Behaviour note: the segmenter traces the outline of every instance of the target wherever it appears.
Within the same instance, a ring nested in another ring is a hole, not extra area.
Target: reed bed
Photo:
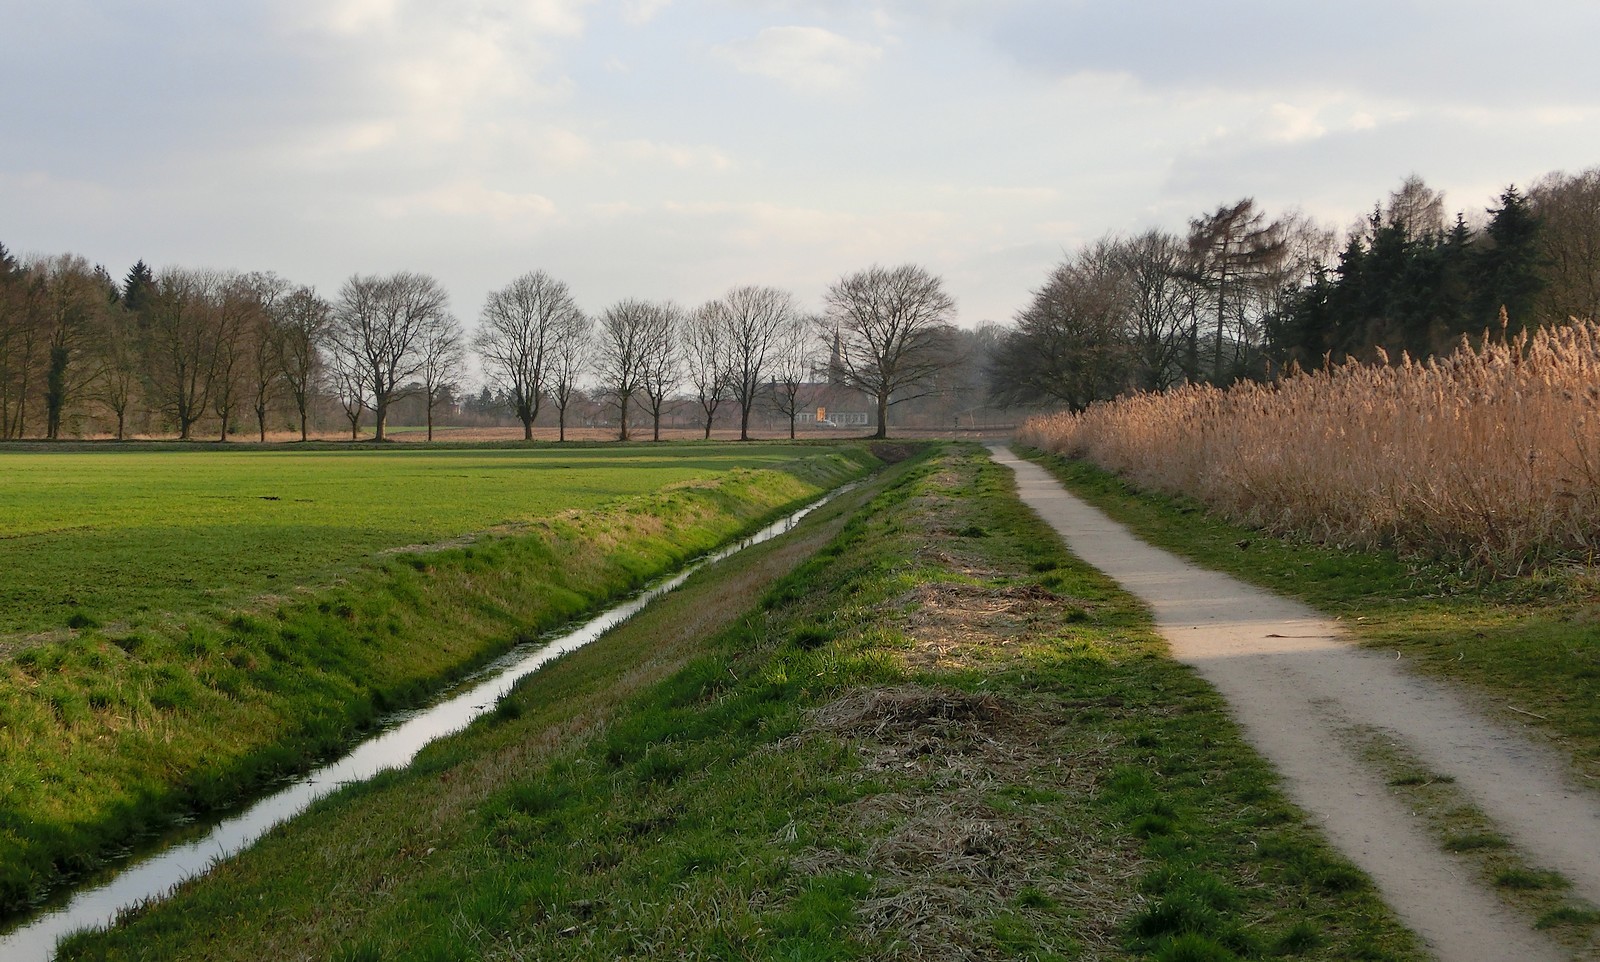
[[[1033,417],[1021,428],[1019,440],[1045,450],[1089,460],[1140,487],[1195,498],[1234,521],[1343,546],[1396,549],[1404,554],[1456,561],[1501,576],[1551,564],[1595,564],[1600,524],[1600,325],[1576,321],[1516,338],[1463,342],[1455,352],[1419,364],[1403,357],[1399,364],[1350,362],[1264,384],[1240,384],[1225,390],[1199,384],[1097,404],[1082,412]]]

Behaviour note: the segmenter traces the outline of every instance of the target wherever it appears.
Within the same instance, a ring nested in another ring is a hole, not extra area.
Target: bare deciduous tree
[[[376,441],[386,440],[386,420],[390,406],[403,394],[404,386],[417,380],[424,362],[423,343],[428,332],[446,312],[447,295],[435,279],[426,275],[404,272],[385,277],[356,275],[342,287],[332,327],[334,349],[359,370],[366,401],[374,413]]]
[[[1575,175],[1554,172],[1537,182],[1529,192],[1529,200],[1542,225],[1539,236],[1546,284],[1538,299],[1538,314],[1546,323],[1558,323],[1570,317],[1593,320],[1600,319],[1600,168],[1593,168]]]
[[[611,398],[619,413],[619,440],[630,440],[629,421],[630,405],[635,395],[642,390],[647,357],[651,347],[655,309],[649,302],[629,299],[610,306],[602,313],[598,322],[596,368],[602,390]]]
[[[1130,308],[1130,287],[1114,241],[1105,238],[1058,265],[1027,307],[1019,313],[1016,328],[1004,338],[994,361],[995,397],[1007,403],[1059,402],[1079,411],[1092,402],[1119,393],[1129,380],[1131,353],[1126,327]]]
[[[423,333],[420,346],[421,360],[419,371],[426,411],[426,437],[431,442],[434,438],[434,410],[441,400],[456,391],[465,363],[465,335],[458,320],[450,313],[442,313],[436,317]]]
[[[69,402],[94,376],[92,366],[83,363],[92,335],[108,305],[109,291],[84,258],[74,255],[61,255],[42,259],[29,265],[28,272],[40,290],[33,302],[40,313],[36,323],[43,332],[46,355],[45,386],[46,438],[59,440],[63,415]]]
[[[249,311],[241,327],[243,358],[243,383],[247,401],[257,423],[259,442],[266,442],[268,416],[283,386],[281,329],[278,323],[282,302],[291,287],[286,280],[271,272],[256,272],[241,277],[241,286],[255,299],[253,309]]]
[[[365,373],[358,365],[358,358],[339,351],[330,353],[328,371],[332,390],[350,427],[350,438],[352,442],[359,439],[359,429],[361,417],[367,409],[364,377]]]
[[[679,365],[679,339],[684,311],[670,301],[653,304],[641,383],[652,420],[652,441],[660,441],[661,422],[667,401],[680,382],[681,372]]]
[[[213,272],[172,269],[160,273],[146,309],[145,367],[157,407],[177,425],[180,439],[190,439],[194,425],[204,417],[212,397],[213,383],[217,369],[224,277]]]
[[[709,440],[717,410],[729,396],[731,385],[732,354],[729,348],[727,331],[715,301],[695,311],[685,319],[682,336],[686,379],[704,416],[704,438]]]
[[[34,323],[30,303],[34,295],[26,270],[4,245],[0,243],[0,439],[21,438],[25,432],[28,395],[38,358],[39,331]]]
[[[309,409],[324,367],[323,352],[331,327],[332,306],[309,287],[299,287],[276,302],[274,314],[279,367],[298,418],[301,442],[308,441]]]
[[[821,321],[798,314],[793,315],[780,332],[770,363],[769,399],[773,406],[787,421],[791,440],[795,439],[797,423],[802,406],[805,386],[813,381],[818,358],[816,349],[818,342],[814,334]]]
[[[506,396],[515,416],[523,423],[525,439],[531,439],[533,426],[540,410],[542,397],[547,393],[549,353],[558,331],[579,310],[566,285],[540,270],[521,276],[506,287],[489,295],[483,309],[481,323],[472,345],[483,359],[491,383]]]
[[[826,295],[825,331],[833,343],[832,376],[876,398],[878,424],[875,437],[887,437],[889,405],[923,395],[923,388],[949,359],[944,341],[955,313],[955,300],[944,291],[941,279],[918,266],[910,264],[891,269],[877,266],[846,276],[831,286]]]
[[[92,391],[93,397],[112,413],[116,421],[115,438],[120,441],[125,439],[128,417],[132,412],[141,388],[140,344],[134,316],[123,308],[117,307],[104,313],[96,339],[101,360]]]
[[[228,275],[222,281],[215,317],[215,348],[210,405],[220,421],[220,441],[226,441],[234,426],[234,415],[249,393],[247,382],[252,352],[251,340],[265,325],[265,312],[258,292],[250,276]]]
[[[729,390],[740,411],[740,440],[748,440],[750,413],[766,391],[771,357],[784,331],[798,314],[793,298],[786,292],[770,287],[747,286],[732,289],[723,298],[702,308],[712,313],[722,328],[730,360]]]
[[[577,391],[577,382],[587,368],[594,344],[594,325],[582,311],[576,311],[562,318],[553,334],[547,365],[549,392],[558,412],[558,440],[564,443],[567,413]]]
[[[1124,276],[1125,294],[1128,299],[1127,333],[1131,341],[1133,376],[1136,386],[1149,390],[1164,390],[1183,378],[1182,359],[1197,322],[1197,287],[1187,281],[1189,251],[1182,240],[1165,232],[1151,230],[1132,238],[1114,242],[1113,257]]]
[[[1406,239],[1415,239],[1431,236],[1443,236],[1447,230],[1443,193],[1429,188],[1418,174],[1410,174],[1389,197],[1385,212],[1385,221],[1399,229]]]

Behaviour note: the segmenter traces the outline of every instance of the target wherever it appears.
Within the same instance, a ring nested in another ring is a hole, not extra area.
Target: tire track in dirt
[[[1334,845],[1375,880],[1386,900],[1442,960],[1563,959],[1568,955],[1511,911],[1466,866],[1444,853],[1423,822],[1389,791],[1384,775],[1363,759],[1352,730],[1362,726],[1382,731],[1438,774],[1447,775],[1533,860],[1570,878],[1574,894],[1600,904],[1600,797],[1572,783],[1563,758],[1476,713],[1451,691],[1353,643],[1333,620],[1300,605],[1153,548],[1067,491],[1045,470],[996,445],[991,455],[1016,473],[1020,497],[1063,537],[1073,552],[1148,603],[1176,658],[1194,667],[1225,696],[1252,744],[1279,769],[1290,797],[1319,822]]]

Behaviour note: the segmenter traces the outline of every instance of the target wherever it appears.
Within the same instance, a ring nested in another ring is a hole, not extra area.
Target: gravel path
[[[1375,728],[1436,774],[1448,775],[1535,864],[1561,871],[1573,884],[1573,893],[1600,905],[1600,797],[1572,783],[1565,759],[1479,715],[1446,687],[1404,670],[1394,658],[1358,648],[1333,620],[1305,607],[1151,547],[1067,491],[1043,469],[995,446],[992,455],[1015,472],[1022,498],[1066,540],[1072,551],[1147,602],[1177,658],[1195,668],[1226,697],[1250,741],[1283,775],[1289,796],[1319,822],[1332,842],[1374,879],[1388,902],[1443,961],[1558,960],[1569,956],[1505,907],[1468,867],[1453,859],[1389,790],[1384,775],[1362,759],[1353,730]]]

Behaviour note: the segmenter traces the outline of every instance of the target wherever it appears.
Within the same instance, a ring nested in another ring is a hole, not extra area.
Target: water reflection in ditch
[[[314,801],[347,784],[367,780],[383,770],[405,766],[429,742],[458,731],[489,710],[519,680],[555,658],[586,645],[682,583],[697,570],[790,530],[799,520],[852,487],[845,486],[740,541],[697,560],[675,574],[571,630],[515,648],[456,687],[455,693],[428,707],[391,715],[382,731],[361,743],[344,757],[257,801],[238,815],[224,820],[199,839],[174,846],[130,865],[105,883],[76,892],[63,906],[49,910],[0,938],[0,958],[8,962],[47,962],[54,956],[57,940],[73,931],[107,925],[123,910],[167,896],[175,886],[208,870],[213,864],[249,846],[271,828],[303,811]]]

